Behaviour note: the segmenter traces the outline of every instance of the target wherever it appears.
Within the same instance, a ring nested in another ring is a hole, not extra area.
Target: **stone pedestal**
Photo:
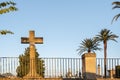
[[[83,77],[88,80],[88,79],[92,80],[96,80],[96,54],[94,53],[86,53],[82,55],[82,67]]]

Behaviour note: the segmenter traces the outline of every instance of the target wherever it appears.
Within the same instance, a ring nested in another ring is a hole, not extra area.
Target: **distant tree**
[[[120,2],[118,1],[116,1],[111,4],[114,5],[115,5],[112,9],[120,8]],[[112,24],[114,20],[117,21],[117,20],[120,16],[120,12],[119,14],[115,15],[112,20]]]
[[[102,49],[97,46],[100,46],[99,42],[94,39],[88,38],[86,39],[84,39],[80,44],[79,48],[76,50],[79,51],[78,54],[81,54],[86,51],[89,53],[92,51],[93,52],[97,50],[101,50]]]
[[[14,6],[17,4],[11,1],[7,1],[9,2],[1,2],[0,5],[0,14],[4,14],[12,11],[17,11],[18,9]],[[13,32],[6,30],[0,30],[0,34],[2,35],[6,35],[7,33],[12,34],[13,34]]]
[[[112,33],[110,30],[106,29],[102,29],[99,33],[100,34],[96,35],[95,39],[98,41],[103,42],[104,48],[104,76],[106,79],[106,68],[107,66],[106,67],[107,63],[106,61],[107,55],[107,42],[111,40],[116,41],[116,38],[118,38],[118,36]]]
[[[20,55],[19,58],[19,64],[20,64],[17,68],[16,70],[17,74],[18,77],[22,77],[28,74],[29,73],[30,65],[30,58],[29,51],[30,53],[30,48],[28,48],[30,47],[26,48],[24,54]],[[36,50],[36,55],[35,53],[36,57],[36,67],[37,65],[36,69],[38,70],[36,70],[39,75],[43,77],[44,77],[44,70],[45,72],[44,64],[44,60],[43,60],[40,58],[38,58],[39,56],[38,52]]]

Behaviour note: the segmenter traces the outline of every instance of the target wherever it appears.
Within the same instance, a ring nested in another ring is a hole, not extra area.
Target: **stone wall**
[[[19,78],[0,78],[0,80],[64,80],[61,78],[40,78],[38,79],[39,78],[35,79],[31,79],[33,78],[29,79]]]
[[[101,78],[96,80],[120,80],[120,79],[116,78],[111,79],[109,78],[103,79],[105,78]]]
[[[63,78],[65,79],[61,78],[46,78],[34,79],[29,79],[17,78],[0,78],[0,80],[82,80],[84,79],[74,78]],[[116,78],[112,79],[108,78],[104,79],[105,78],[97,78],[97,80],[120,80],[120,78]]]

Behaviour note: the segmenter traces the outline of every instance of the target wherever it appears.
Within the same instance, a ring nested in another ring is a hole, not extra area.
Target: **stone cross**
[[[29,73],[25,76],[23,77],[26,78],[38,78],[41,76],[37,74],[36,67],[36,63],[35,59],[36,61],[35,56],[35,44],[43,44],[43,38],[41,37],[35,37],[35,35],[34,31],[29,31],[29,38],[27,37],[21,37],[21,43],[25,44],[29,44],[30,48],[30,68]]]

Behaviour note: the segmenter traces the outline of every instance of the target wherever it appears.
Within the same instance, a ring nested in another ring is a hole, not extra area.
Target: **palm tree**
[[[17,4],[11,1],[8,2],[4,2],[0,3],[0,14],[2,14],[7,13],[11,11],[14,11],[19,10],[14,6]],[[6,35],[7,33],[12,34],[13,34],[13,32],[6,30],[1,30],[0,33],[2,35]]]
[[[95,39],[98,41],[102,41],[104,45],[104,76],[106,79],[106,65],[107,51],[107,42],[110,40],[117,41],[114,39],[119,37],[118,36],[114,34],[109,30],[105,29],[103,29],[98,33],[100,34],[96,35]]]
[[[81,44],[80,42],[81,46],[78,46],[80,47],[76,50],[80,52],[78,52],[79,55],[86,51],[89,52],[87,53],[93,52],[97,50],[101,50],[102,49],[97,46],[100,46],[99,42],[94,39],[88,38],[90,39],[86,38],[88,39],[84,39],[82,42]]]
[[[114,5],[115,5],[112,9],[120,8],[120,2],[118,1],[116,1],[111,4]],[[112,23],[115,19],[116,22],[117,20],[120,16],[120,12],[119,14],[115,15],[112,20]]]
[[[8,2],[4,2],[0,3],[0,14],[2,14],[12,11],[16,11],[18,9],[14,6],[17,4],[11,1]]]

